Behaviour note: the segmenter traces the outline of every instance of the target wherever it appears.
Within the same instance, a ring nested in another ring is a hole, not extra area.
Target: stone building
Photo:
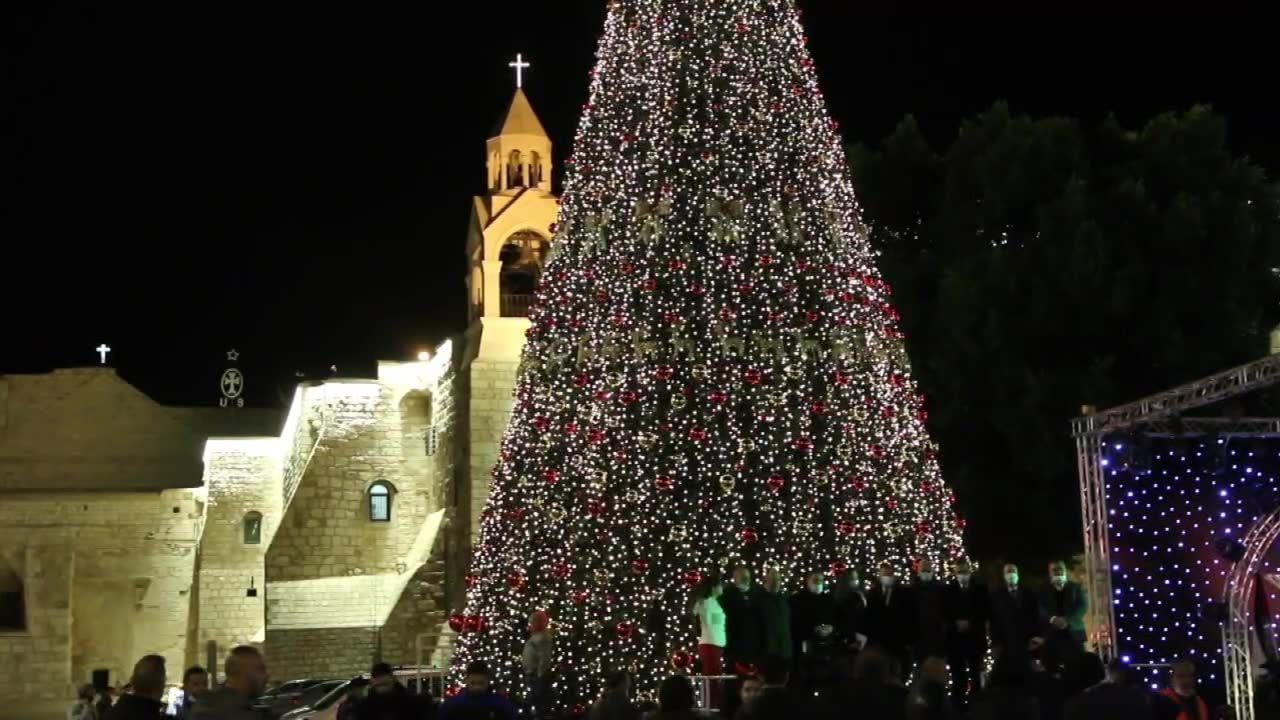
[[[461,600],[462,577],[509,409],[534,286],[546,254],[559,203],[551,191],[551,144],[523,91],[518,90],[487,147],[486,193],[474,199],[467,237],[469,320],[467,332],[413,362],[380,362],[376,378],[336,378],[298,386],[286,411],[161,406],[105,368],[59,370],[43,375],[0,375],[0,668],[0,717],[62,717],[77,684],[123,685],[134,660],[149,652],[166,656],[172,678],[189,664],[215,665],[230,646],[246,643],[263,646],[274,678],[347,675],[366,669],[375,658],[406,665],[446,663],[452,644],[446,616]]]

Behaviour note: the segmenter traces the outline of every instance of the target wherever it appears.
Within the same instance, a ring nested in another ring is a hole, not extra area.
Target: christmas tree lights
[[[869,571],[884,560],[904,571],[922,556],[942,563],[962,554],[962,528],[925,427],[926,409],[912,378],[888,285],[880,278],[846,171],[842,142],[824,106],[797,12],[790,0],[614,0],[609,10],[575,144],[548,264],[537,294],[510,424],[503,441],[467,585],[467,607],[450,621],[459,634],[455,669],[477,659],[492,663],[500,686],[517,690],[525,623],[533,610],[547,609],[556,627],[556,690],[563,710],[583,711],[608,668],[631,668],[643,693],[672,672],[691,672],[697,636],[688,593],[701,578],[741,559],[757,571],[776,566],[793,592],[807,572]]]
[[[1220,602],[1233,563],[1215,551],[1215,542],[1232,539],[1243,540],[1260,515],[1280,500],[1280,441],[1242,438],[1206,438],[1148,439],[1137,450],[1131,440],[1108,442],[1102,461],[1106,474],[1117,646],[1121,658],[1140,667],[1152,688],[1164,687],[1168,681],[1168,663],[1185,657],[1197,661],[1202,682],[1221,687],[1224,681],[1220,634],[1217,619],[1205,613],[1211,602]],[[1274,547],[1263,557],[1262,572],[1273,575],[1280,566],[1280,553]],[[1270,589],[1270,606],[1275,609],[1278,592]]]

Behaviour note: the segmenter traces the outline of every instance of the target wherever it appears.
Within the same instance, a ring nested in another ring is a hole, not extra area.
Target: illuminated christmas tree
[[[810,571],[869,570],[886,559],[903,571],[920,556],[943,562],[961,553],[961,529],[925,428],[925,409],[910,372],[888,287],[879,277],[851,185],[836,124],[827,116],[798,14],[791,0],[613,0],[575,144],[550,258],[538,291],[510,424],[504,439],[468,582],[467,607],[450,621],[460,634],[455,667],[480,658],[495,666],[500,686],[518,689],[519,657],[530,612],[545,608],[556,623],[557,692],[564,709],[591,702],[604,670],[631,667],[641,690],[651,690],[664,675],[692,669],[697,634],[688,594],[700,578],[740,558],[756,570],[777,566],[792,591]]]

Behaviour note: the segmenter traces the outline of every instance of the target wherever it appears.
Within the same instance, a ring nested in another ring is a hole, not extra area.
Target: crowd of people
[[[1099,657],[1085,650],[1085,594],[1060,561],[1049,565],[1049,582],[1036,593],[1023,586],[1018,566],[1005,565],[999,585],[986,588],[966,562],[958,562],[945,581],[923,560],[909,582],[901,582],[887,563],[868,589],[854,571],[841,575],[829,593],[820,572],[808,576],[801,592],[784,594],[777,572],[768,572],[758,585],[745,565],[734,566],[727,580],[708,578],[696,589],[690,609],[699,625],[700,676],[674,675],[661,682],[654,702],[638,702],[630,673],[619,669],[602,678],[603,691],[587,712],[591,720],[680,720],[715,716],[748,720],[817,718],[883,720],[1214,720],[1225,715],[1198,694],[1196,668],[1189,660],[1172,664],[1167,688],[1154,693],[1123,663],[1104,668]],[[477,661],[466,667],[464,687],[440,704],[422,688],[410,693],[387,664],[378,664],[338,708],[337,720],[514,720],[518,717],[555,717],[552,618],[539,611],[531,616],[522,659],[526,682],[520,705],[494,688],[489,665]],[[259,649],[243,645],[232,650],[225,662],[225,682],[211,690],[207,671],[196,666],[184,672],[182,691],[165,703],[166,675],[163,657],[148,655],[137,662],[127,691],[113,705],[85,687],[68,714],[72,720],[264,720],[255,702],[267,687],[267,666]],[[989,674],[984,671],[989,648],[995,661]]]
[[[989,645],[995,654],[1038,659],[1049,671],[1056,672],[1084,649],[1087,602],[1082,586],[1070,579],[1064,562],[1053,562],[1049,568],[1050,581],[1037,592],[1024,587],[1017,565],[1005,565],[1000,586],[989,590],[966,561],[957,562],[949,579],[941,578],[927,558],[919,563],[910,582],[900,581],[890,563],[881,564],[878,577],[868,587],[853,569],[841,574],[828,593],[822,572],[809,574],[801,591],[786,595],[775,570],[767,571],[763,583],[757,584],[745,564],[734,565],[727,581],[709,577],[695,592],[692,611],[698,616],[700,669],[705,676],[742,675],[771,655],[790,662],[800,677],[815,678],[837,666],[834,661],[875,645],[906,677],[926,657],[942,658],[951,672],[950,694],[953,705],[962,711],[977,687]]]

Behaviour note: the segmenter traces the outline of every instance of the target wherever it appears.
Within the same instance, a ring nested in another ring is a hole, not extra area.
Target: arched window
[[[530,152],[529,175],[529,183],[530,187],[536,187],[540,185],[542,181],[542,169],[540,155],[536,152]]]
[[[524,186],[524,173],[522,153],[518,150],[512,150],[508,156],[507,175],[507,188],[516,188]]]
[[[374,522],[389,522],[391,518],[391,507],[395,488],[385,481],[377,481],[371,485],[368,491],[369,519]]]
[[[501,306],[500,313],[502,317],[527,317],[548,247],[546,240],[536,232],[525,230],[516,233],[507,238],[500,252],[499,258],[502,264],[500,279]]]
[[[27,630],[25,603],[25,595],[23,583],[17,572],[8,565],[3,558],[0,558],[0,631],[23,631]]]
[[[243,517],[243,543],[249,545],[261,544],[262,514],[256,511],[250,511]]]

